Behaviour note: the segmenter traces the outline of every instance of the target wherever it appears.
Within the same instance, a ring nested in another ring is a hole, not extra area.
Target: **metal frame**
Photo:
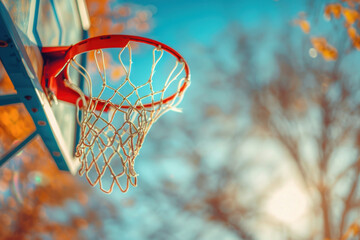
[[[20,101],[18,94],[9,94],[7,95],[0,95],[0,106],[8,105],[13,104],[21,103],[21,99]]]
[[[18,94],[5,95],[0,97],[0,106],[18,103],[23,103],[31,116],[36,126],[36,131],[29,135],[27,138],[11,149],[4,155],[0,157],[0,166],[12,157],[36,136],[40,136],[45,144],[60,170],[70,171],[74,175],[80,163],[73,158],[65,148],[66,144],[61,134],[59,126],[44,93],[39,80],[36,75],[21,39],[7,10],[0,0],[0,58]]]

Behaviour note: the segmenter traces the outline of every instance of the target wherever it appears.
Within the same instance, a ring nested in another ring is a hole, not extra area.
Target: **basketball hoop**
[[[116,184],[123,193],[127,191],[130,185],[137,186],[137,175],[134,169],[135,160],[144,141],[145,137],[152,125],[161,115],[170,110],[178,111],[177,106],[181,101],[187,88],[190,84],[190,76],[189,67],[181,55],[171,48],[159,42],[147,38],[125,35],[106,35],[84,40],[70,47],[44,47],[42,51],[45,61],[43,78],[41,82],[49,97],[54,95],[58,99],[76,105],[79,116],[77,120],[81,129],[80,140],[76,148],[76,157],[81,161],[80,175],[85,175],[89,183],[93,186],[99,184],[100,190],[110,194]],[[74,71],[82,75],[85,80],[85,87],[82,91],[74,82],[71,76]],[[78,59],[84,54],[92,60],[95,66],[92,70],[87,70]],[[147,58],[135,59],[134,51],[141,52],[144,47],[143,54],[148,54]],[[109,79],[109,68],[114,69],[118,80]],[[113,52],[108,55],[107,50],[116,50],[117,65],[113,63],[115,56]],[[136,61],[140,62],[140,68],[134,66]]]

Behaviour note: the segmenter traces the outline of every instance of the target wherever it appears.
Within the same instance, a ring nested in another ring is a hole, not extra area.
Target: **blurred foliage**
[[[311,29],[311,25],[310,25],[309,21],[306,20],[306,17],[304,13],[302,12],[300,13],[299,14],[299,19],[295,19],[293,22],[294,24],[299,26],[304,33],[307,34],[309,33]]]
[[[29,135],[35,130],[35,126],[30,116],[27,112],[24,106],[20,104],[12,104],[14,105],[2,106],[0,108],[0,138],[1,144],[0,146],[1,152],[10,148],[11,146],[24,139]],[[0,71],[2,74],[0,82],[0,94],[11,94],[16,92],[12,84],[10,79],[1,63],[0,66]]]
[[[96,228],[100,237],[102,224],[100,215],[104,215],[111,206],[100,205],[97,209],[94,210],[88,207],[88,201],[89,187],[81,183],[69,173],[65,172],[59,171],[40,139],[34,140],[20,153],[3,166],[0,171],[0,233],[1,239],[39,239],[48,234],[53,239],[85,239],[81,230],[89,227]],[[0,143],[1,154],[12,148],[35,130],[35,126],[29,114],[23,105],[17,104],[0,107]],[[15,91],[3,67],[1,68],[2,76],[0,80],[1,92],[6,93]],[[66,222],[53,221],[52,217],[47,215],[47,208],[54,208],[66,214]],[[61,208],[70,201],[75,202],[82,210],[82,214],[65,213]]]
[[[360,37],[358,33],[360,26],[360,2],[357,0],[343,0],[333,3],[329,3],[324,6],[323,13],[324,18],[328,21],[333,20],[342,21],[344,29],[347,29],[347,34],[352,43],[352,47],[358,50],[360,49]],[[331,45],[327,42],[326,38],[320,37],[312,37],[311,42],[315,50],[321,54],[325,60],[329,61],[333,61],[338,58],[337,49]],[[299,14],[302,18],[294,20],[294,24],[299,25],[304,33],[308,34],[310,33],[311,25],[308,20],[305,19],[305,13],[302,12]]]
[[[108,0],[104,1],[100,0],[87,0],[87,4],[89,12],[91,25],[89,31],[89,36],[92,37],[101,35],[106,34],[120,34],[125,31],[140,34],[151,30],[151,24],[152,12],[148,9],[139,5],[133,4],[119,4],[114,0]]]
[[[96,236],[102,237],[102,223],[100,219],[108,214],[111,208],[105,204],[100,204],[98,208],[93,209],[89,207],[89,187],[81,183],[71,175],[65,172],[59,171],[43,144],[38,139],[33,141],[17,156],[12,159],[12,163],[9,163],[2,167],[0,174],[1,197],[0,202],[1,215],[0,220],[1,227],[0,232],[1,239],[41,239],[48,235],[52,239],[85,239],[82,230],[88,228],[92,228],[96,229]],[[74,213],[64,207],[72,202],[77,205],[78,211]],[[60,213],[65,216],[65,221],[56,220],[56,216]],[[57,214],[51,213],[50,209],[58,212]]]
[[[352,148],[359,149],[359,126],[353,121],[359,118],[358,104],[356,92],[360,91],[359,86],[354,78],[341,67],[341,63],[349,64],[349,56],[354,50],[360,50],[360,38],[358,33],[360,26],[360,2],[357,0],[343,0],[325,4],[323,11],[324,18],[328,21],[342,22],[342,28],[346,29],[347,36],[351,43],[351,48],[344,51],[344,46],[346,46],[346,39],[340,37],[341,43],[335,47],[326,42],[331,36],[321,37],[311,37],[311,42],[315,50],[320,53],[325,60],[336,61],[330,70],[318,77],[319,69],[312,70],[316,75],[320,84],[319,91],[320,94],[311,94],[315,96],[314,102],[320,107],[322,120],[321,129],[321,135],[315,138],[318,143],[319,148],[319,163],[316,180],[312,177],[307,175],[307,171],[301,164],[300,156],[294,155],[305,182],[310,185],[315,184],[320,196],[322,213],[324,237],[326,239],[340,239],[345,240],[360,236],[357,220],[353,220],[353,213],[359,206],[358,204],[360,200],[358,194],[359,171],[360,160],[358,152],[354,157],[352,163],[340,171],[336,175],[332,172],[332,177],[328,176],[331,166],[332,159],[337,149],[346,148]],[[342,197],[339,203],[336,199],[336,186],[343,178],[347,178],[347,193]],[[291,142],[285,143],[289,138],[278,133],[290,151],[294,154],[297,152],[299,147],[296,140]],[[338,208],[342,205],[339,218],[333,219],[335,210],[339,214]],[[303,32],[307,34],[310,32],[299,24]],[[301,85],[307,84],[303,77]],[[333,28],[332,33],[338,32]],[[309,96],[305,99],[310,99],[314,97]],[[351,224],[347,230],[345,226]],[[332,38],[333,41],[340,40]],[[338,96],[334,91],[339,92]],[[313,22],[317,25],[317,20]],[[340,55],[337,51],[341,51]],[[350,163],[342,163],[346,165]]]
[[[314,48],[317,52],[321,53],[324,59],[328,61],[335,60],[337,59],[338,55],[336,48],[330,45],[325,38],[319,37],[320,38],[312,37],[311,40],[311,42]]]

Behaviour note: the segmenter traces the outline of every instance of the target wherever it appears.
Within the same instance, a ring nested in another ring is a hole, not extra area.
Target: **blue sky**
[[[223,1],[217,0],[203,1],[205,0],[195,1],[187,0],[181,1],[167,0],[151,1],[136,0],[131,2],[147,5],[151,5],[156,8],[156,12],[153,17],[154,19],[154,29],[146,35],[150,37],[155,37],[175,47],[178,45],[183,46],[183,42],[196,41],[203,44],[209,44],[214,36],[225,28],[230,22],[238,22],[247,27],[252,28],[264,22],[271,23],[276,25],[279,21],[284,21],[286,16],[296,16],[302,5],[302,1],[291,1],[291,4],[287,1],[259,0],[250,1],[240,0]],[[232,36],[223,36],[227,38]]]
[[[207,56],[201,54],[201,50],[220,45],[226,49],[219,57],[230,61],[231,44],[235,41],[235,32],[242,31],[235,28],[233,36],[229,30],[226,32],[230,25],[236,24],[249,31],[258,33],[261,31],[268,32],[268,37],[274,36],[266,41],[266,45],[259,46],[259,64],[263,64],[269,70],[259,74],[266,74],[266,72],[272,72],[271,60],[268,54],[271,54],[270,48],[279,43],[277,35],[278,31],[286,24],[291,24],[292,19],[296,18],[298,13],[304,10],[304,1],[266,0],[232,0],[228,1],[216,0],[201,0],[197,1],[187,0],[180,1],[172,0],[159,0],[155,1],[135,0],[130,3],[146,6],[153,11],[153,27],[151,31],[142,34],[143,36],[157,40],[172,47],[180,53],[188,63],[190,67],[194,85],[196,85],[196,81],[205,74],[201,71],[198,65],[200,61],[205,63]]]

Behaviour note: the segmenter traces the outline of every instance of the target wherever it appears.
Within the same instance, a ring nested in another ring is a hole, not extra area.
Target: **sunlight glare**
[[[269,198],[265,204],[265,211],[272,217],[284,224],[290,225],[301,218],[308,212],[309,208],[309,200],[304,190],[297,184],[293,181],[289,181],[277,189],[271,194]]]

